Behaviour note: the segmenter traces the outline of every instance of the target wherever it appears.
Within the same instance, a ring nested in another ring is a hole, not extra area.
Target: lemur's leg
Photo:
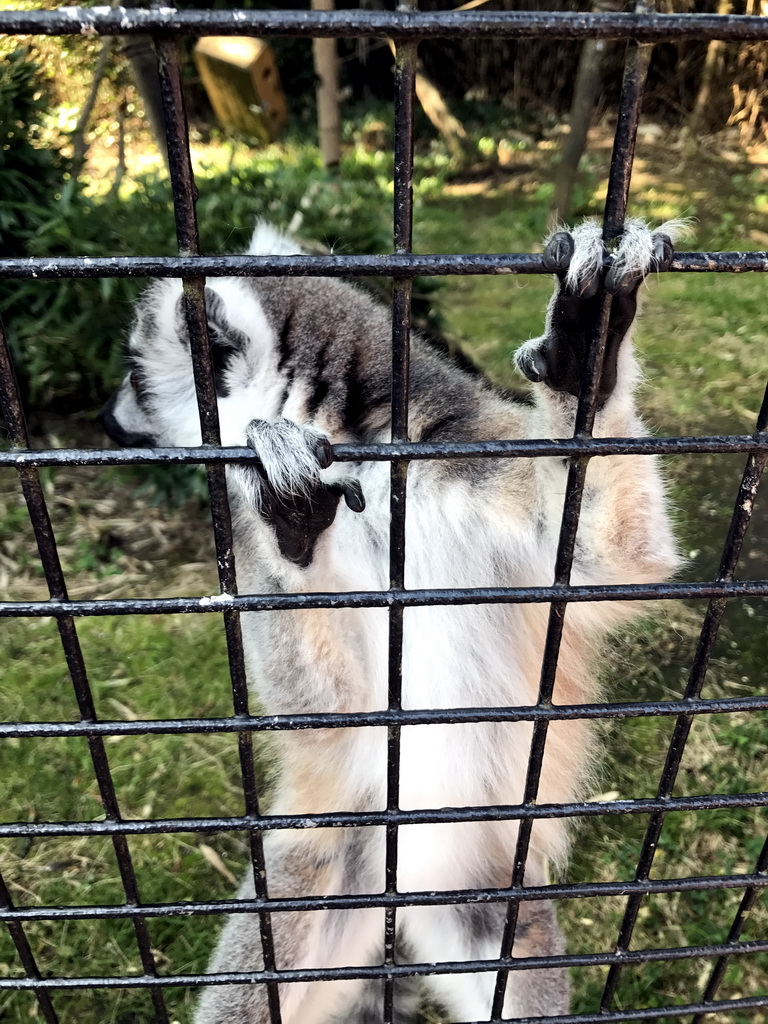
[[[497,959],[500,953],[506,910],[504,903],[409,908],[401,912],[404,926],[413,946],[416,959],[420,962],[463,961],[478,959]],[[503,1015],[509,1018],[565,1014],[569,1007],[569,983],[566,969],[557,968],[512,972],[509,977]],[[428,991],[447,1011],[451,1020],[484,1020],[490,1017],[496,973],[491,971],[473,974],[435,975],[425,978]],[[521,903],[513,953],[517,957],[559,954],[564,953],[564,942],[550,902]]]
[[[380,961],[384,933],[384,913],[381,909],[273,913],[271,916],[277,969],[363,966]],[[350,865],[360,868],[360,852],[353,847],[354,839],[345,835],[355,829],[326,830],[325,836],[320,833],[270,833],[264,843],[270,897],[324,896],[326,894],[376,890],[363,868],[363,878],[350,879]],[[282,1024],[329,1024],[337,1020],[358,1020],[347,1012],[358,1005],[366,1006],[366,987],[362,980],[286,983],[279,986]],[[263,984],[212,986],[204,989],[195,1016],[195,1024],[269,1024],[267,990]],[[257,914],[233,914],[226,923],[208,970],[211,973],[263,970],[262,948]],[[254,898],[253,884],[249,874],[239,892],[239,899]]]
[[[546,247],[545,260],[557,277],[556,289],[549,306],[544,336],[524,343],[515,355],[518,367],[534,384],[535,413],[532,419],[532,436],[554,438],[571,436],[583,369],[600,300],[600,284],[612,295],[608,335],[594,431],[596,436],[635,436],[646,432],[635,411],[634,391],[639,375],[629,336],[637,308],[639,286],[651,271],[668,266],[674,252],[670,236],[676,225],[665,225],[655,234],[640,221],[629,220],[612,259],[607,257],[598,223],[584,223],[571,232],[557,232]],[[678,561],[665,507],[663,488],[655,460],[646,456],[593,457],[588,467],[574,567],[574,582],[650,582],[666,578]],[[552,536],[559,527],[566,473],[565,460],[536,460],[543,523]],[[600,613],[621,614],[621,609],[605,606]]]
[[[376,980],[367,983],[355,1003],[344,1012],[338,1014],[333,1020],[333,1024],[382,1024],[384,1017],[383,1011],[384,999],[383,982]],[[422,1002],[422,994],[423,986],[420,979],[416,978],[397,979],[394,984],[394,1019],[397,1024],[413,1024]]]

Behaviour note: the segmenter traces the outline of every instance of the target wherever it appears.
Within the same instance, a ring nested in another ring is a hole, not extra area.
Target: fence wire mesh
[[[2,12],[0,29],[11,34],[153,35],[159,61],[179,257],[3,259],[0,268],[3,279],[129,276],[182,278],[203,440],[201,448],[32,450],[5,337],[0,336],[0,401],[12,444],[0,464],[17,469],[51,599],[0,603],[0,617],[55,618],[77,701],[80,720],[69,722],[11,722],[0,725],[0,739],[85,737],[104,811],[103,821],[0,822],[0,838],[110,837],[126,901],[121,905],[16,906],[0,877],[0,909],[26,977],[0,977],[0,990],[32,991],[47,1024],[57,1024],[56,993],[66,989],[147,989],[157,1024],[168,1024],[166,989],[251,982],[267,985],[272,1024],[281,1022],[278,983],[358,978],[382,979],[384,1024],[394,1021],[394,980],[414,975],[492,972],[497,976],[490,1022],[500,1022],[509,972],[536,967],[608,967],[600,1009],[557,1017],[563,1024],[687,1018],[698,1024],[711,1014],[735,1020],[768,1007],[768,995],[717,999],[730,958],[768,952],[768,939],[742,941],[743,927],[758,896],[768,884],[768,839],[751,873],[666,879],[649,877],[665,818],[670,812],[768,807],[768,792],[673,796],[691,725],[699,715],[768,710],[768,697],[705,698],[703,685],[728,600],[768,596],[768,581],[737,581],[734,576],[768,454],[768,390],[752,435],[592,438],[611,299],[604,296],[572,439],[411,443],[408,432],[408,368],[412,280],[416,275],[547,274],[537,254],[423,256],[412,254],[414,87],[417,43],[424,38],[469,36],[627,39],[627,57],[605,209],[604,236],[608,241],[622,233],[646,73],[653,43],[680,38],[739,40],[768,38],[766,18],[741,16],[659,15],[640,6],[635,14],[588,14],[384,11],[191,11],[94,8]],[[392,443],[335,445],[336,461],[377,460],[391,463],[390,588],[385,592],[238,595],[224,465],[254,458],[248,448],[222,448],[204,298],[205,278],[231,275],[332,277],[373,275],[393,278]],[[200,256],[193,174],[177,43],[180,36],[227,34],[393,38],[397,44],[395,99],[394,244],[391,256]],[[176,597],[72,600],[68,594],[39,471],[43,467],[202,463],[207,470],[221,599]],[[406,471],[410,461],[424,459],[555,457],[570,459],[553,585],[545,587],[406,589],[405,578]],[[572,586],[570,580],[588,460],[605,456],[736,452],[747,457],[715,580],[648,585]],[[246,610],[386,607],[389,619],[388,708],[378,712],[261,716],[250,711],[239,616]],[[128,721],[99,721],[76,626],[79,617],[176,613],[221,615],[224,623],[232,689],[232,716]],[[495,603],[545,603],[549,619],[537,701],[534,706],[404,710],[401,705],[403,612],[411,606]],[[706,614],[682,699],[564,706],[552,703],[564,618],[569,602],[653,599],[706,601]],[[373,727],[388,728],[387,808],[365,813],[335,811],[297,816],[261,812],[253,745],[254,734],[286,730]],[[400,731],[406,724],[532,722],[532,738],[523,801],[517,805],[402,810],[399,803]],[[122,816],[105,743],[112,737],[203,733],[236,734],[246,813],[235,817],[127,819]],[[656,797],[557,804],[536,802],[549,723],[569,719],[610,720],[663,716],[674,723]],[[386,828],[385,891],[375,894],[270,899],[262,839],[267,830],[376,826]],[[512,878],[507,888],[400,893],[397,884],[398,829],[402,824],[501,821],[520,821]],[[128,837],[184,832],[204,835],[222,830],[241,832],[248,838],[255,898],[225,901],[142,902]],[[522,887],[532,826],[539,818],[644,815],[648,824],[633,879]],[[328,909],[377,907],[385,910],[382,964],[375,966],[280,970],[276,966],[270,914]],[[225,912],[259,915],[264,970],[210,974],[161,972],[150,939],[148,921],[182,915],[216,915]],[[507,911],[497,959],[403,965],[396,958],[396,918],[400,907],[503,903]],[[521,902],[624,896],[624,916],[614,948],[602,952],[514,957],[513,946]],[[39,968],[26,925],[41,921],[99,921],[131,922],[142,971],[140,975],[50,977]],[[743,892],[726,940],[705,945],[636,950],[630,947],[643,900],[658,894],[729,891]],[[680,1006],[618,1008],[615,997],[625,967],[693,959],[706,964],[701,990]],[[720,273],[768,270],[768,253],[682,252],[675,256],[670,273]]]

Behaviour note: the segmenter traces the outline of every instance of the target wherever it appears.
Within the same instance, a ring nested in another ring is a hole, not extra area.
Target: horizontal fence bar
[[[470,442],[410,442],[333,445],[333,460],[339,462],[381,461],[517,457],[521,458],[628,455],[725,454],[768,451],[768,439],[764,433],[759,434],[670,437],[535,439],[516,439]],[[0,451],[0,467],[111,466],[129,465],[246,463],[258,460],[253,451],[246,447],[213,447],[199,446],[159,448],[8,450]]]
[[[318,13],[307,11],[180,11],[167,7],[144,10],[100,6],[91,8],[66,7],[53,11],[10,11],[0,14],[0,32],[55,35],[119,35],[150,34],[160,37],[167,35],[277,35],[307,37],[389,37],[396,40],[473,37],[529,38],[539,36],[563,39],[595,38],[600,39],[631,38],[641,42],[687,39],[756,40],[768,38],[768,25],[759,16],[692,14],[669,15],[617,13],[593,14],[570,12],[477,12],[335,11]]]
[[[618,1024],[622,1022],[638,1021],[643,1023],[668,1017],[684,1017],[692,1013],[707,1014],[737,1012],[751,1013],[768,1006],[768,995],[700,1003],[692,1003],[648,1009],[629,1009],[558,1015],[554,1020],[555,1024]],[[553,1024],[553,1018],[549,1016],[502,1018],[499,1024]],[[462,1022],[464,1023],[462,1024],[488,1024],[484,1021]]]
[[[710,794],[664,798],[651,798],[547,804],[495,805],[430,809],[332,812],[276,815],[271,814],[222,817],[155,819],[144,820],[125,818],[118,822],[101,820],[72,822],[10,822],[0,824],[0,838],[53,838],[67,836],[133,835],[139,836],[193,832],[207,833],[227,831],[366,827],[388,825],[449,824],[453,823],[646,814],[658,811],[704,811],[743,808],[760,808],[768,806],[768,792],[733,794]]]
[[[399,253],[386,255],[266,256],[241,255],[126,257],[32,257],[0,259],[0,279],[38,279],[124,277],[181,277],[195,275],[210,277],[233,276],[343,277],[354,276],[381,276],[405,278],[419,276],[534,274],[552,274],[544,267],[541,253],[423,255]],[[756,250],[740,252],[678,252],[668,268],[658,273],[681,272],[697,273],[714,272],[739,273],[751,271],[768,273],[768,252]]]
[[[250,913],[262,911],[277,912],[302,912],[314,910],[349,910],[376,907],[434,906],[506,902],[512,896],[524,902],[624,896],[634,893],[649,895],[748,888],[763,889],[768,887],[768,876],[761,874],[724,876],[707,876],[638,881],[555,884],[525,888],[452,890],[442,891],[385,893],[309,897],[202,901],[161,904],[142,904],[142,916],[155,918]],[[0,921],[10,922],[15,921],[123,919],[135,914],[135,908],[123,905],[71,906],[15,907],[11,910],[0,909]]]
[[[445,37],[502,38],[632,38],[640,42],[685,39],[768,39],[768,20],[756,16],[589,14],[535,12],[227,11],[131,10],[103,7],[0,13],[0,31],[89,36],[151,34],[158,39],[215,34],[388,37],[401,41]],[[246,801],[246,814],[240,817],[11,823],[0,824],[0,837],[108,836],[126,844],[126,837],[185,832],[238,831],[261,837],[269,829],[394,826],[435,823],[520,820],[524,831],[536,819],[768,807],[768,793],[726,794],[535,805],[535,793],[521,805],[262,816],[256,803]],[[405,712],[396,707],[374,713],[252,716],[245,706],[231,718],[158,720],[147,722],[38,722],[0,724],[0,738],[81,736],[100,743],[104,737],[177,733],[236,733],[249,744],[252,731],[528,721],[545,730],[549,720],[608,719],[762,711],[768,709],[768,695],[745,698],[535,707],[426,709]],[[88,601],[7,602],[0,604],[0,616],[68,616],[217,611],[236,618],[240,611],[385,606],[401,617],[404,607],[472,604],[700,598],[768,597],[768,581],[629,586],[495,588],[308,594]],[[416,276],[547,274],[540,254],[515,253],[492,255],[425,255],[256,257],[250,256],[24,259],[0,260],[0,280],[124,277],[192,278],[234,276],[348,277],[383,276],[406,281]],[[151,953],[139,977],[0,978],[0,990],[34,991],[42,1001],[54,990],[147,988],[154,999],[158,1021],[165,1019],[161,993],[165,986],[267,984],[382,978],[391,990],[395,977],[604,966],[616,969],[629,965],[768,953],[768,938],[744,943],[732,934],[728,942],[698,946],[451,962],[276,970],[265,954],[266,971],[156,975]],[[645,895],[768,887],[766,874],[562,884],[520,888],[365,894],[269,899],[265,889],[254,899],[141,905],[141,919],[177,916],[384,908],[393,921],[397,907]],[[581,432],[572,441],[522,440],[458,444],[340,445],[334,451],[338,462],[505,457],[539,457],[766,452],[765,436],[590,439]],[[0,464],[32,473],[39,466],[204,463],[223,485],[223,464],[255,460],[248,448],[16,451],[0,453]],[[669,1007],[616,1010],[560,1016],[561,1024],[587,1024],[760,1010],[768,1005],[767,995]],[[4,907],[0,919],[21,930],[23,921],[136,919],[137,907],[126,889],[126,905],[85,907]],[[669,269],[676,272],[767,272],[768,252],[677,253]],[[545,1024],[551,1017],[515,1018],[515,1024]]]
[[[225,594],[197,597],[142,598],[122,598],[95,600],[0,601],[0,617],[46,617],[215,613],[234,608],[244,611],[307,610],[321,608],[366,608],[452,606],[501,603],[518,604],[548,603],[561,600],[577,603],[601,601],[627,601],[706,599],[717,597],[768,598],[768,580],[742,581],[612,585],[489,588],[423,589],[406,590],[240,595],[233,597]]]
[[[340,728],[385,727],[391,725],[409,726],[539,721],[608,720],[667,716],[745,713],[768,710],[768,694],[755,697],[555,706],[532,706],[402,710],[385,710],[368,712],[291,714],[270,716],[240,716],[221,718],[171,719],[83,722],[16,722],[0,723],[0,738],[68,738],[93,735],[122,736],[179,734],[206,734]]]
[[[500,959],[484,960],[477,960],[371,966],[293,969],[266,971],[203,973],[158,976],[74,977],[31,979],[21,977],[0,979],[0,989],[14,989],[151,988],[156,986],[227,985],[277,981],[284,983],[370,979],[492,972],[499,969]],[[745,942],[714,944],[691,947],[635,950],[623,953],[563,954],[503,959],[504,969],[509,971],[602,966],[610,965],[620,960],[628,965],[718,957],[722,955],[749,955],[768,952],[768,939]]]

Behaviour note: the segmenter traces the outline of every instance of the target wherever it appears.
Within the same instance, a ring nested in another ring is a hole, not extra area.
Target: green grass
[[[114,719],[220,716],[232,713],[222,621],[218,615],[194,617],[104,618],[79,622],[79,632],[99,717]],[[161,737],[111,737],[105,744],[121,814],[129,818],[237,815],[244,813],[236,738],[227,734]],[[104,816],[86,739],[6,739],[3,748],[3,802],[17,821],[97,820]],[[63,839],[7,841],[0,848],[0,865],[17,905],[123,904],[124,897],[111,840],[102,838]],[[6,662],[0,706],[2,720],[72,720],[78,717],[55,624],[12,622],[4,624],[2,640]],[[231,897],[234,885],[204,856],[210,843],[237,874],[247,854],[241,836],[221,834],[214,837],[179,835],[130,838],[129,846],[144,902]],[[140,973],[132,927],[126,921],[39,922],[27,930],[42,972]],[[202,970],[210,951],[212,921],[189,921],[184,917],[150,923],[150,931],[161,969]],[[145,1001],[141,995],[125,991],[96,1017],[94,1010],[105,1002],[101,993],[73,995],[62,998],[62,1019],[117,1021],[129,1010],[140,1013]],[[21,970],[8,935],[0,936],[0,971],[13,975]],[[0,995],[0,1016],[9,1021],[27,1019],[15,994]],[[261,780],[270,780],[269,753],[257,742],[257,764]],[[180,1011],[189,994],[169,993],[169,1003]]]
[[[768,321],[764,281],[756,275],[668,276],[654,281],[637,339],[648,378],[642,401],[649,422],[661,433],[751,431],[762,394]],[[203,510],[191,504],[176,512],[153,507],[124,474],[67,470],[44,480],[72,596],[211,592],[215,585]],[[99,716],[110,719],[226,715],[232,709],[220,616],[83,619],[78,625]],[[137,818],[240,814],[243,804],[236,744],[231,736],[110,737],[106,749],[122,814]],[[437,176],[420,194],[415,227],[416,249],[425,252],[534,250],[546,229],[547,168],[537,165],[532,174],[480,190],[459,186],[440,192]],[[543,278],[454,277],[434,295],[448,329],[502,385],[514,383],[509,357],[520,340],[539,332],[551,284]],[[85,740],[27,740],[3,743],[0,787],[6,820],[94,820],[104,815]],[[766,210],[754,201],[760,184],[754,170],[709,167],[701,189],[693,190],[641,151],[642,188],[633,198],[634,211],[656,219],[680,214],[698,217],[696,248],[742,248],[750,231],[766,231]],[[8,841],[0,845],[0,869],[20,905],[122,904],[122,888],[111,841],[102,839]],[[704,612],[702,606],[674,604],[613,642],[604,670],[605,694],[618,701],[680,697]],[[248,857],[241,835],[173,835],[129,839],[143,901],[228,898]],[[77,711],[54,622],[7,621],[0,632],[3,666],[0,713],[3,720],[73,720]],[[654,865],[653,878],[752,871],[768,828],[768,815],[757,810],[669,814]],[[743,462],[741,457],[686,456],[667,463],[682,546],[688,560],[683,577],[702,578],[715,572]],[[764,716],[716,715],[695,719],[675,793],[746,792],[765,787],[768,729]],[[84,921],[31,926],[26,930],[43,973],[100,975],[141,971],[130,923]],[[670,894],[644,900],[632,948],[701,944],[724,940],[741,892]],[[729,605],[705,688],[705,695],[741,696],[764,692],[768,609],[762,600]],[[602,794],[654,796],[671,730],[670,720],[649,718],[610,723],[602,730],[607,754],[597,785]],[[632,879],[646,822],[639,816],[612,816],[583,822],[567,877],[572,881]],[[46,596],[25,514],[11,474],[0,492],[0,590],[14,598]],[[623,974],[616,1004],[629,1007],[690,1001],[701,992],[711,962],[701,960],[627,968]],[[162,972],[201,971],[212,948],[217,919],[177,918],[149,922],[153,946]],[[571,952],[612,949],[626,901],[616,898],[562,901],[560,912]],[[54,993],[61,1020],[124,1024],[150,1019],[146,995],[128,990],[121,993]],[[765,992],[768,957],[733,958],[721,988],[723,998]],[[766,578],[768,530],[763,500],[752,525],[739,571],[741,578]],[[603,968],[574,971],[574,1011],[596,1009],[606,973]],[[30,995],[0,993],[0,1017],[8,1024],[41,1018]],[[359,158],[377,196],[388,198],[387,172],[380,157]],[[601,167],[582,184],[582,214],[600,209]],[[189,1021],[192,994],[169,989],[168,1003],[179,1024]],[[10,938],[1,934],[0,973],[23,974]],[[212,167],[211,209],[227,221],[220,167]],[[761,902],[747,922],[744,939],[765,936],[768,916]],[[268,743],[257,743],[259,775],[268,792],[272,773]],[[293,192],[307,169],[305,153],[289,175]],[[62,424],[55,436],[69,438],[70,424]],[[747,1015],[730,1015],[722,1021],[755,1020]],[[265,155],[257,173],[269,174]]]
[[[765,284],[760,275],[671,275],[649,283],[647,303],[636,338],[648,380],[641,400],[650,424],[660,433],[753,432],[765,384],[765,340],[768,330]],[[509,357],[520,340],[539,333],[551,283],[541,279],[467,277],[453,281],[440,295],[442,313],[466,349],[504,386],[516,382]],[[419,251],[529,251],[546,230],[541,187],[517,194],[457,195],[425,204],[415,229]],[[617,701],[679,698],[683,692],[704,608],[673,606],[616,641],[604,677],[607,695]],[[752,872],[768,831],[768,814],[737,810],[670,814],[666,820],[651,877]],[[667,461],[679,534],[688,561],[685,578],[712,578],[716,570],[744,461],[742,456],[689,456]],[[751,792],[764,789],[768,747],[768,725],[764,715],[717,715],[695,719],[674,794]],[[644,900],[632,944],[636,949],[724,942],[742,892],[668,894]],[[704,691],[707,696],[740,696],[764,692],[768,607],[763,600],[729,606]],[[602,791],[621,797],[654,797],[673,723],[665,718],[615,722],[603,731],[608,754],[601,774]],[[649,192],[634,196],[632,211],[657,221],[675,216],[700,216],[693,248],[739,248],[747,231],[740,221],[765,229],[764,217],[748,205],[759,187],[756,173],[739,178],[740,195],[725,198],[713,224],[704,220],[717,197],[664,190],[664,202]],[[589,818],[582,824],[567,877],[571,881],[633,879],[647,821],[646,817]],[[706,982],[711,961],[693,960],[624,969],[616,999],[617,1007],[649,1007],[693,1001]],[[559,910],[571,953],[613,949],[627,900],[618,898],[563,901]],[[768,957],[733,958],[719,992],[722,999],[765,993]],[[755,516],[739,570],[740,578],[765,578],[768,572],[765,541],[768,530],[764,499]],[[608,969],[574,970],[574,1013],[596,1010]],[[765,936],[768,914],[764,899],[751,914],[742,938]],[[711,1016],[711,1020],[748,1021],[749,1014]],[[599,213],[599,197],[582,212]]]

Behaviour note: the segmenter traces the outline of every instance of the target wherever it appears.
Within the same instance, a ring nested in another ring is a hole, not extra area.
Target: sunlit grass
[[[757,275],[670,275],[652,282],[637,339],[647,377],[641,400],[653,429],[670,434],[752,430],[762,393],[768,320],[764,281]],[[208,529],[203,511],[191,504],[181,512],[155,510],[135,497],[135,485],[115,476],[67,471],[45,480],[73,596],[137,593],[205,593],[216,587],[210,545],[195,539]],[[77,625],[100,718],[139,719],[228,715],[232,706],[221,618],[206,616],[85,619]],[[315,151],[303,145],[270,147],[249,158],[222,146],[197,156],[205,245],[234,249],[251,228],[255,195],[272,175],[281,178],[259,201],[283,223],[313,186],[335,230],[350,220],[346,202],[353,195],[363,224],[353,247],[383,249],[390,226],[391,157],[354,145],[337,180],[320,168]],[[138,818],[240,814],[243,796],[233,736],[112,737],[105,744],[122,814]],[[546,230],[547,171],[471,191],[457,183],[442,191],[449,164],[420,156],[414,248],[422,252],[536,251]],[[540,332],[551,281],[506,276],[453,278],[434,295],[447,329],[502,385],[515,383],[509,356],[520,341]],[[6,821],[96,820],[104,814],[85,739],[4,741],[0,787]],[[0,847],[0,869],[19,905],[118,905],[125,901],[110,840],[88,838],[4,842]],[[602,674],[607,698],[622,701],[681,697],[704,609],[674,604],[613,643]],[[132,837],[129,844],[144,902],[229,898],[248,857],[242,835]],[[6,621],[0,634],[3,663],[0,715],[4,720],[73,721],[79,716],[54,622]],[[657,878],[752,871],[768,827],[764,812],[734,810],[668,816],[652,873]],[[667,463],[688,578],[712,577],[723,542],[743,458],[688,456]],[[768,727],[763,716],[719,715],[695,719],[675,793],[737,793],[764,788]],[[745,248],[751,231],[765,230],[766,206],[754,201],[758,173],[745,171],[726,197],[711,185],[694,191],[662,175],[633,196],[633,212],[656,218],[679,214],[697,216],[697,248]],[[141,971],[130,922],[37,923],[26,930],[43,973],[105,975]],[[680,893],[644,900],[635,935],[634,949],[724,941],[741,893]],[[602,729],[607,755],[598,780],[601,791],[624,798],[654,795],[673,723],[664,717],[611,722]],[[766,605],[758,601],[729,605],[705,689],[705,696],[747,696],[765,691]],[[567,877],[572,881],[632,879],[646,822],[641,816],[608,816],[582,824]],[[0,589],[14,598],[46,595],[15,477],[8,472],[0,499]],[[702,991],[711,962],[687,961],[625,970],[617,1004],[640,1007],[690,1001]],[[203,970],[215,940],[217,918],[178,917],[149,923],[158,965],[165,973]],[[626,902],[618,898],[563,901],[559,909],[570,951],[611,950]],[[150,1019],[146,994],[123,991],[54,993],[62,1021],[139,1022]],[[734,958],[720,992],[724,998],[765,992],[766,957]],[[758,508],[740,569],[742,576],[766,577],[766,514]],[[574,1011],[596,1010],[606,971],[574,971]],[[0,993],[0,1016],[9,1024],[41,1018],[30,995]],[[21,976],[22,970],[9,937],[0,935],[0,973]],[[175,1020],[189,1022],[192,994],[176,988],[167,995]],[[260,779],[268,793],[273,769],[268,741],[256,743]],[[748,922],[743,938],[764,936],[768,922],[762,902]],[[163,190],[158,183],[124,201],[151,209]],[[598,213],[593,181],[583,186],[582,213]]]
[[[765,384],[765,342],[768,330],[765,284],[760,275],[670,275],[651,281],[636,338],[647,378],[640,401],[653,428],[665,434],[753,432]],[[502,386],[516,383],[510,356],[521,340],[539,333],[552,282],[542,278],[464,277],[439,294],[447,327]],[[452,196],[424,206],[415,227],[419,251],[536,251],[546,230],[546,213],[536,187],[528,193]],[[674,606],[617,641],[602,676],[609,700],[678,699],[683,692],[704,608]],[[653,878],[752,872],[768,831],[768,814],[737,810],[668,815],[654,863]],[[688,578],[713,578],[744,461],[743,456],[691,456],[666,462]],[[764,788],[768,727],[763,715],[698,717],[690,735],[675,794],[754,792]],[[739,890],[666,895],[644,900],[634,937],[633,949],[724,942],[742,894]],[[671,731],[671,720],[654,718],[612,723],[603,730],[607,754],[601,777],[603,791],[619,798],[655,796]],[[704,692],[706,696],[739,696],[764,692],[768,607],[761,601],[729,607]],[[571,881],[633,879],[647,820],[643,816],[585,819],[578,836],[567,878]],[[648,1007],[693,1001],[703,991],[712,962],[694,960],[625,969],[615,1003],[620,1007]],[[564,900],[559,909],[570,952],[611,951],[616,941],[627,900],[620,898]],[[749,248],[730,200],[705,192],[698,199],[702,209],[691,248]],[[768,957],[733,958],[720,990],[721,998],[765,993]],[[634,195],[630,212],[654,219],[695,215],[699,207],[683,189],[661,196],[655,191]],[[766,576],[765,538],[768,528],[763,504],[755,516],[739,573],[755,579]],[[574,1013],[598,1009],[607,968],[574,970]],[[742,938],[758,938],[768,926],[766,904],[759,901]],[[742,178],[742,206],[759,180],[756,174]],[[749,1015],[713,1015],[712,1021],[748,1021]],[[720,202],[721,210],[714,222],[703,216]],[[600,202],[591,200],[583,212],[597,215]]]

